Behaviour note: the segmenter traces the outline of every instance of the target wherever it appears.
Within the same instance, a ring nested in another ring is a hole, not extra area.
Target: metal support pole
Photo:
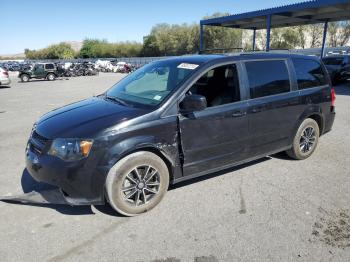
[[[256,41],[256,28],[254,28],[253,33],[253,46],[252,47],[253,51],[255,51]]]
[[[270,39],[271,23],[271,15],[268,15],[267,18],[267,28],[266,43],[266,50],[267,52],[270,51]]]
[[[204,40],[203,42],[204,38],[204,27],[201,23],[200,25],[200,52],[204,50]]]
[[[328,22],[327,20],[324,24],[323,38],[322,45],[321,53],[321,57],[322,59],[325,55],[326,40],[327,38]]]

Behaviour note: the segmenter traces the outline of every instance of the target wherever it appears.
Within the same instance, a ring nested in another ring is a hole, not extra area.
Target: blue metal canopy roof
[[[271,28],[292,26],[308,24],[313,24],[333,21],[350,20],[350,0],[313,0],[315,1],[310,1],[278,7],[245,13],[210,19],[200,21],[200,25],[213,26],[219,26],[244,29],[267,29],[267,19],[271,18]]]

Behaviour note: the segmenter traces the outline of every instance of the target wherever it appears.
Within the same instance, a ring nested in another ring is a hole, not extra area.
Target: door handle
[[[240,111],[236,111],[238,112],[234,112],[232,115],[232,117],[241,117],[246,115],[246,112]]]

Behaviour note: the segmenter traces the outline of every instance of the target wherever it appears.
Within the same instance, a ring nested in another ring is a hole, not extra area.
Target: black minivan
[[[335,117],[335,95],[325,68],[318,58],[291,54],[252,53],[233,56],[219,55],[207,55],[185,56],[153,62],[132,73],[101,95],[57,109],[42,116],[33,127],[26,150],[26,165],[29,172],[35,179],[59,187],[67,202],[73,205],[91,204],[98,205],[108,201],[117,212],[129,216],[140,214],[153,208],[161,201],[169,185],[247,162],[285,150],[289,156],[299,160],[308,158],[315,150],[320,136],[331,130]]]

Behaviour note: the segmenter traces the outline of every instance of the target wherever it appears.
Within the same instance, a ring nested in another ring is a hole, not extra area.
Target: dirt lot
[[[133,218],[116,216],[110,207],[83,207],[18,205],[0,202],[1,217],[0,222],[0,261],[180,261],[350,261],[350,105],[350,84],[336,87],[337,97],[336,106],[337,116],[333,131],[320,139],[320,144],[314,155],[306,161],[293,161],[280,154],[262,159],[246,165],[179,185],[169,191],[160,205],[149,213]],[[0,88],[0,180],[0,195],[10,195],[42,188],[40,184],[35,183],[24,169],[24,151],[27,139],[33,123],[45,112],[64,105],[102,92],[123,76],[116,74],[100,74],[100,76],[65,79],[52,82],[36,81],[21,84],[14,76],[11,88]]]

